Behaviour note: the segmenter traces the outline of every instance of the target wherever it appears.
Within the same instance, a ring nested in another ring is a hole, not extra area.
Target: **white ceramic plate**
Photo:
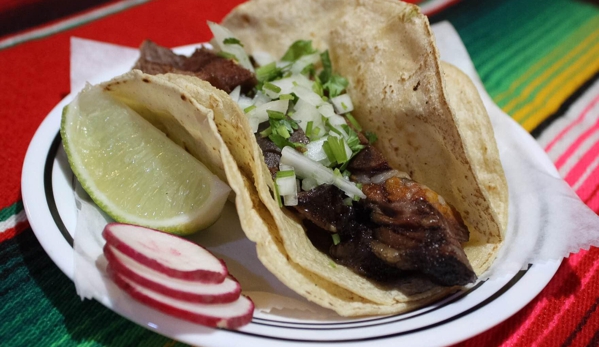
[[[287,288],[269,273],[256,258],[254,245],[244,237],[233,207],[228,205],[219,221],[200,236],[201,243],[226,261],[231,273],[239,280],[245,291],[253,291],[267,287],[268,291],[297,302],[313,311],[288,311],[256,312],[251,323],[236,331],[211,329],[170,317],[126,298],[125,294],[114,288],[109,288],[107,295],[95,298],[108,308],[141,325],[159,333],[190,344],[203,346],[240,345],[246,346],[317,345],[366,345],[389,346],[404,345],[415,346],[448,345],[464,340],[486,330],[508,318],[533,299],[551,279],[559,266],[559,262],[551,262],[541,265],[533,265],[513,276],[479,283],[468,289],[417,311],[399,315],[350,319],[340,318],[307,302]],[[22,179],[22,196],[29,223],[46,252],[61,270],[72,280],[74,275],[74,252],[72,243],[76,222],[76,211],[73,190],[75,179],[71,171],[62,148],[59,130],[62,109],[74,96],[70,95],[53,109],[41,125],[31,142],[24,163]],[[116,75],[115,70],[98,77],[100,82]]]

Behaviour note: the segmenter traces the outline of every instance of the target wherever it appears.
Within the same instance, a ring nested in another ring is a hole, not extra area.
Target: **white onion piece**
[[[290,71],[294,74],[300,74],[305,67],[311,64],[316,64],[320,59],[320,54],[318,53],[313,53],[315,54],[305,55],[296,60],[291,67]]]
[[[249,124],[251,129],[253,133],[255,133],[257,132],[259,128],[260,120],[255,117],[248,117]]]
[[[274,91],[267,88],[263,88],[263,90],[262,90],[265,95],[271,99],[277,99],[280,97],[281,91],[277,92]]]
[[[239,106],[242,110],[244,110],[252,105],[253,105],[253,100],[250,98],[246,96],[242,95],[241,94],[237,102]]]
[[[314,82],[310,80],[305,76],[300,74],[292,75],[292,76],[273,81],[269,82],[281,88],[281,94],[289,94],[293,92],[292,90],[295,85],[302,86],[311,90],[312,86]]]
[[[230,94],[231,99],[238,103],[239,101],[241,89],[241,86],[239,85],[232,90]]]
[[[242,46],[237,44],[225,44],[224,40],[228,38],[236,38],[234,34],[228,29],[216,23],[208,21],[209,27],[214,36],[215,43],[220,49],[220,50],[231,54],[235,56],[239,64],[250,71],[254,72],[254,69],[251,63],[247,54]]]
[[[333,184],[342,190],[350,197],[357,196],[361,198],[366,198],[363,192],[352,182],[341,176],[336,176],[332,170],[306,157],[289,146],[283,148],[282,152],[281,161],[283,164],[293,166],[295,170],[296,176],[304,179],[310,177],[316,180],[317,184]]]
[[[343,94],[341,95],[340,95],[330,99],[330,100],[333,105],[337,114],[342,114],[353,111],[354,107],[351,98],[348,94]]]
[[[327,118],[333,117],[336,116],[334,109],[332,105],[328,103],[326,103],[318,107],[318,112],[319,110],[320,114]]]
[[[262,66],[266,65],[275,61],[275,60],[272,55],[271,56],[268,52],[260,51],[253,51],[252,56],[255,61],[258,65],[258,66]]]
[[[314,122],[312,126],[314,130],[317,127],[321,127],[322,123],[322,120],[317,108],[303,100],[299,99],[294,108],[295,112],[291,116],[292,119],[295,120],[305,133],[309,121]]]
[[[326,102],[322,100],[321,96],[316,93],[310,89],[305,87],[305,86],[300,85],[296,85],[292,87],[292,92],[298,96],[301,99],[316,107],[324,104]]]
[[[254,97],[253,100],[252,104],[258,107],[266,103],[271,101],[271,99],[260,91],[258,91]]]
[[[296,187],[297,187],[296,183],[296,179],[295,175],[291,175],[293,176],[283,177],[277,177],[276,180],[277,187],[279,194],[279,195],[283,196],[295,194],[297,193]]]
[[[308,191],[318,186],[318,184],[314,178],[308,177],[302,180],[301,189],[305,191]]]
[[[256,121],[259,124],[268,120],[269,119],[268,115],[267,110],[271,110],[286,113],[288,108],[289,100],[276,100],[261,105],[247,113],[253,133],[257,132],[258,128]]]
[[[323,144],[326,140],[326,137],[325,137],[309,142],[306,146],[306,150],[304,153],[305,156],[312,160],[320,163],[325,166],[329,166],[331,163],[323,148]]]
[[[287,165],[280,163],[279,166],[279,171],[286,171],[293,170],[293,167],[289,165]]]
[[[284,206],[297,206],[298,204],[298,198],[297,193],[292,195],[287,195],[283,196],[283,202]]]

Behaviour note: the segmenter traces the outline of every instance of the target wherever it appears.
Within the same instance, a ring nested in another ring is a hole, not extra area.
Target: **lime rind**
[[[104,93],[100,87],[87,86],[73,102],[64,108],[61,123],[61,134],[65,151],[72,169],[84,189],[98,206],[116,221],[139,225],[178,234],[188,234],[207,227],[215,222],[223,208],[230,189],[200,162],[169,139],[147,121],[125,105]]]

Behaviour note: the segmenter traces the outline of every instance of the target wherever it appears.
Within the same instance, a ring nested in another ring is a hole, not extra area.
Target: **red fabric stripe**
[[[564,178],[566,182],[572,186],[576,184],[576,183],[585,172],[589,166],[595,159],[599,157],[599,140],[593,144],[593,145],[577,162],[567,174],[565,178]],[[598,121],[593,128],[589,129],[588,134],[586,133],[575,142],[580,142],[584,141],[584,138],[588,138],[592,133],[596,133],[599,129],[599,118]]]
[[[593,208],[588,203],[595,193],[598,188],[599,184],[599,165],[593,169],[593,171],[588,175],[587,179],[576,191],[578,195],[589,207]]]
[[[593,190],[589,197],[585,200],[584,201],[593,211],[599,214],[599,183],[595,183],[596,185]]]
[[[580,274],[587,272],[592,264],[584,264],[587,262],[592,263],[595,258],[599,257],[599,249],[593,248],[588,251],[582,251],[572,255],[563,262],[552,280],[539,295],[520,311],[501,324],[456,346],[461,347],[496,346],[508,347],[523,346],[529,347],[535,341],[552,316],[555,311],[559,310],[565,298],[575,295],[578,288],[576,284],[580,282]],[[556,346],[562,341],[554,341]]]
[[[583,120],[585,116],[594,106],[599,100],[599,95],[596,96],[584,109],[576,119],[576,120],[572,122],[559,133],[545,148],[545,152],[549,152],[557,142],[561,140],[572,128],[577,125]],[[560,167],[557,164],[555,165]]]
[[[28,228],[29,226],[28,220],[23,222],[19,223],[13,228],[10,228],[4,231],[5,232],[0,232],[0,243],[4,241],[12,238]]]
[[[541,343],[537,346],[544,346],[555,345],[556,341],[564,341],[574,329],[590,306],[580,304],[579,300],[591,301],[591,305],[595,302],[592,298],[597,296],[594,288],[595,280],[599,274],[596,270],[599,268],[599,263],[587,256],[583,260],[583,267],[589,267],[584,273],[578,272],[579,277],[576,282],[570,283],[568,289],[569,293],[565,293],[565,300],[560,300],[560,306],[553,310],[548,310],[547,315],[549,320],[547,325],[541,325],[544,329],[540,336],[535,336],[534,339]]]
[[[590,341],[597,332],[599,332],[599,308],[597,307],[599,303],[599,298],[596,298],[594,303],[584,315],[587,320],[586,322],[580,322],[579,325],[584,324],[585,325],[575,327],[580,330],[573,332],[573,338],[571,334],[566,342],[569,342],[568,346],[584,346],[589,345]]]

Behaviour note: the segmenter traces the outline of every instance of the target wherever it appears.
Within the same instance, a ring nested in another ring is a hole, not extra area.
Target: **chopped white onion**
[[[311,104],[312,105],[317,107],[324,104],[326,102],[322,100],[321,96],[316,93],[310,89],[305,87],[305,86],[300,85],[296,85],[292,87],[292,92],[296,94],[299,98]]]
[[[281,88],[280,94],[290,94],[293,92],[292,88],[296,85],[302,86],[311,90],[312,86],[314,82],[310,80],[305,76],[300,74],[296,74],[289,77],[284,78],[269,82]]]
[[[328,103],[325,103],[318,107],[318,111],[325,117],[328,118],[333,117],[336,115],[334,109],[332,105]]]
[[[239,101],[241,89],[241,86],[239,85],[232,90],[230,94],[231,99],[238,103]]]
[[[353,111],[354,107],[351,98],[348,94],[343,94],[341,95],[340,95],[330,99],[330,100],[333,105],[337,114],[342,114]]]
[[[325,166],[329,166],[331,163],[323,148],[323,145],[327,138],[324,137],[317,140],[309,142],[306,146],[306,150],[303,154],[307,157],[314,161],[318,162]]]
[[[297,193],[296,187],[297,188],[295,175],[291,175],[293,176],[283,177],[277,177],[275,181],[276,181],[278,191],[281,196],[291,195]]]
[[[317,108],[300,98],[294,107],[294,112],[291,116],[292,119],[295,120],[305,133],[309,121],[313,121],[312,125],[313,129],[317,128],[322,126],[322,120]]]
[[[253,105],[253,100],[250,98],[246,96],[242,95],[240,95],[239,99],[237,102],[239,106],[242,110],[244,110],[249,107]]]
[[[364,194],[354,183],[339,175],[335,175],[333,171],[319,163],[316,162],[303,155],[292,148],[287,146],[282,149],[281,161],[283,164],[293,166],[298,177],[304,179],[310,177],[316,180],[317,184],[333,184],[342,190],[350,197],[357,196],[361,198],[366,198]]]
[[[258,65],[259,66],[263,66],[273,62],[275,59],[269,53],[262,51],[253,51],[252,56],[255,61]]]
[[[235,56],[239,64],[250,71],[254,72],[254,69],[251,63],[247,54],[242,46],[237,44],[224,44],[225,39],[232,38],[236,38],[234,34],[228,29],[216,23],[208,21],[209,27],[214,36],[215,44],[219,47],[221,51],[231,54]]]
[[[303,178],[301,187],[303,191],[308,191],[318,186],[318,184],[314,178],[308,177],[304,179]]]
[[[294,74],[300,74],[303,70],[306,67],[311,64],[316,64],[319,60],[320,62],[320,54],[318,53],[313,53],[315,54],[305,55],[296,60],[291,67],[290,71]]]
[[[253,100],[252,104],[258,107],[266,103],[271,101],[271,99],[260,91],[258,91],[254,97]]]
[[[286,113],[288,108],[289,100],[276,100],[261,105],[250,111],[247,115],[250,120],[250,124],[254,133],[257,132],[259,124],[268,120],[269,118],[267,110],[277,111],[282,113]],[[259,123],[256,126],[256,121]]]

